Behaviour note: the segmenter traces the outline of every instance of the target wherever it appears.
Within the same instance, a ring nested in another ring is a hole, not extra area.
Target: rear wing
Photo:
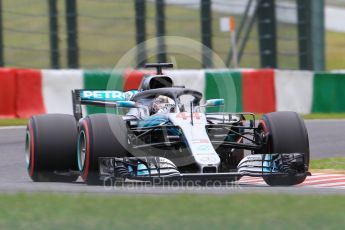
[[[129,100],[139,91],[133,90],[125,92],[113,90],[92,90],[80,89],[76,89],[72,91],[72,95],[73,111],[74,117],[78,120],[83,117],[82,110],[82,105],[90,105],[104,107],[125,107],[130,108],[134,107],[135,103]]]

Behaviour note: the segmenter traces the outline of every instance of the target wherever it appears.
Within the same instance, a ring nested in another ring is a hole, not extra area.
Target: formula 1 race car
[[[173,67],[168,63],[152,63],[145,66],[157,69],[157,74],[144,77],[138,90],[123,92],[111,90],[89,90],[77,89],[72,92],[74,115],[52,114],[33,116],[28,123],[26,137],[26,158],[28,173],[33,181],[74,182],[80,175],[86,184],[100,184],[107,180],[122,181],[130,180],[155,182],[159,183],[197,181],[204,183],[215,181],[227,182],[238,180],[243,176],[262,177],[269,186],[289,186],[302,183],[309,174],[309,144],[307,131],[303,120],[294,112],[275,112],[266,114],[257,122],[254,113],[208,113],[204,111],[208,107],[223,106],[224,99],[211,99],[201,104],[202,93],[182,86],[174,86],[172,78],[162,73],[162,68]],[[84,117],[82,113],[82,105],[101,106],[107,108],[107,113],[92,114]]]

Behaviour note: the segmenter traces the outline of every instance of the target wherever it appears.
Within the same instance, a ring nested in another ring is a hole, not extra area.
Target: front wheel
[[[275,112],[264,115],[260,123],[258,128],[266,135],[268,135],[268,140],[266,148],[262,151],[265,153],[302,153],[304,156],[304,161],[307,167],[306,170],[308,170],[309,166],[310,153],[309,146],[308,134],[304,122],[298,114],[294,112]],[[285,176],[278,176],[272,175],[263,177],[264,181],[269,185],[274,186],[290,186],[299,184],[304,182],[306,175],[300,176],[293,175]]]
[[[77,152],[78,166],[83,180],[89,185],[98,185],[102,184],[99,173],[99,157],[118,157],[120,158],[128,156],[127,147],[127,130],[125,122],[122,118],[122,116],[109,114],[93,114],[95,115],[90,115],[83,119],[80,124],[77,146]]]

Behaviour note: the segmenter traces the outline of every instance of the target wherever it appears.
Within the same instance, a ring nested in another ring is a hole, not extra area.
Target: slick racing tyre
[[[77,144],[77,125],[74,117],[70,115],[60,114],[50,114],[46,115],[33,116],[28,123],[26,133],[26,144],[25,146],[27,170],[30,177],[33,181],[40,182],[75,182],[80,175],[71,173],[71,171],[77,171],[77,162],[75,155]]]
[[[93,114],[95,115],[90,115],[83,119],[80,124],[77,146],[77,151],[78,167],[85,182],[90,185],[98,185],[102,184],[99,173],[99,157],[119,157],[119,158],[128,156],[127,151],[127,130],[126,125],[122,118],[122,116],[109,114]]]
[[[275,112],[264,115],[259,125],[259,129],[260,129],[268,136],[268,140],[266,148],[264,149],[264,153],[304,153],[304,161],[309,168],[309,160],[310,156],[308,134],[304,122],[297,113],[293,112]],[[306,176],[297,176],[293,175],[285,176],[275,176],[266,176],[263,178],[268,185],[275,186],[289,186],[296,185],[301,183],[305,180]]]

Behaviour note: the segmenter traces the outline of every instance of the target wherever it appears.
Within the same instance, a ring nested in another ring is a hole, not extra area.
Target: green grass
[[[327,158],[315,160],[311,160],[310,165],[311,169],[326,169],[341,170],[345,170],[345,157],[336,157],[334,158]],[[345,156],[345,152],[344,155]]]
[[[0,126],[17,126],[26,125],[28,121],[28,119],[0,119]]]
[[[301,116],[306,120],[321,119],[345,119],[345,113],[315,113],[311,114],[305,114]],[[259,114],[254,114],[256,115],[256,119],[261,119],[263,115],[258,113]],[[247,120],[248,119],[252,118],[250,116],[246,116]]]
[[[25,194],[7,195],[1,194],[0,199],[0,229],[4,230],[27,229],[43,230],[58,229],[96,229],[100,230],[107,229],[155,229],[159,230],[172,229],[196,229],[200,230],[219,229],[302,229],[338,229],[345,225],[344,211],[345,199],[341,196],[322,196],[310,195],[306,196],[274,195],[249,195],[207,196],[194,195],[145,196],[104,196],[82,195]]]
[[[100,4],[97,0],[78,1],[78,11],[79,15],[78,22],[78,36],[81,68],[90,68],[113,67],[126,52],[135,46],[135,22],[133,1],[104,1]],[[22,0],[21,5],[12,0],[3,0],[3,6],[4,42],[5,62],[7,66],[49,68],[49,44],[47,11],[47,1]],[[166,35],[187,37],[197,41],[201,41],[200,28],[200,11],[179,6],[168,5],[166,9]],[[345,69],[345,33],[326,32],[326,43],[327,69]],[[219,31],[219,18],[230,15],[213,12],[212,16],[213,36],[213,48],[216,54],[225,60],[229,49],[229,34]],[[259,66],[258,52],[257,29],[255,24],[245,51],[246,55],[242,58],[241,67],[247,67],[254,68]],[[67,40],[65,18],[65,1],[58,1],[59,19],[59,44],[61,67],[67,67],[66,54],[66,48]],[[192,58],[170,52],[167,57],[169,62],[176,59],[178,68],[200,68],[200,63]],[[153,3],[147,2],[147,39],[155,37],[156,30],[155,21],[155,7]],[[296,37],[297,33],[296,26],[278,23],[278,37]],[[279,68],[297,68],[298,61],[295,55],[279,56]],[[296,52],[298,48],[297,40],[292,41],[278,40],[278,52]],[[155,61],[154,49],[148,52],[149,61]],[[237,16],[237,24],[240,25],[240,18]],[[196,53],[193,57],[198,57],[201,55]]]
[[[345,54],[344,56],[345,50],[345,33],[326,32],[326,66],[328,70],[337,69],[345,69]]]
[[[345,119],[345,113],[312,113],[314,114],[309,114],[303,115],[303,118],[306,119]]]

